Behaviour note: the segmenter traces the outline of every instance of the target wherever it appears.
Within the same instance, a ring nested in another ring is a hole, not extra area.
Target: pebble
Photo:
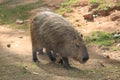
[[[7,44],[7,47],[10,48],[11,46],[11,44]]]
[[[103,53],[103,56],[109,59],[110,59],[110,55],[109,57],[108,53]]]
[[[24,23],[24,21],[19,19],[18,19],[15,21],[17,22],[15,23],[20,25]]]
[[[40,74],[36,72],[35,72],[31,72],[35,75]]]
[[[118,43],[117,46],[120,47],[120,43]]]

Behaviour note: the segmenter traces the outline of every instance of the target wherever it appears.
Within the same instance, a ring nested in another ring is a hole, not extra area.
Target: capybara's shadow
[[[81,72],[85,72],[77,68],[73,67],[70,67],[72,68],[68,70],[63,67],[63,65],[51,62],[49,62],[45,64],[41,63],[42,62],[38,62],[36,63],[38,67],[44,70],[50,74],[55,74],[53,75],[61,76],[74,77],[82,77],[82,76]]]
[[[84,72],[84,71],[72,66],[71,65],[71,69],[67,70],[69,69],[65,69],[63,65],[61,64],[51,62],[48,57],[44,55],[45,56],[40,56],[38,57],[39,61],[39,62],[36,63],[37,66],[45,71],[50,74],[55,74],[53,75],[61,76],[74,77],[80,77],[84,74],[80,74],[83,72]]]
[[[58,76],[71,77],[79,78],[90,77],[88,78],[92,80],[93,77],[94,79],[94,72],[92,71],[100,71],[100,69],[101,69],[105,68],[104,69],[108,66],[111,65],[111,66],[113,65],[119,67],[120,63],[119,65],[119,61],[108,59],[105,58],[101,55],[97,54],[93,51],[90,51],[90,53],[94,53],[90,55],[90,60],[85,64],[84,65],[80,64],[78,63],[80,62],[74,62],[74,60],[70,60],[69,62],[73,64],[72,67],[72,69],[68,70],[63,67],[63,65],[51,62],[47,55],[45,56],[46,55],[42,56],[39,56],[39,61],[41,62],[36,63],[39,68],[42,69],[48,73],[51,74]],[[101,64],[105,66],[104,67],[102,66],[101,65]],[[99,62],[97,61],[100,60]],[[76,67],[73,67],[74,66]],[[99,69],[96,69],[97,68]]]

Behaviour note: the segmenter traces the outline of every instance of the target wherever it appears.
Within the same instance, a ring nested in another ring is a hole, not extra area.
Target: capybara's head
[[[77,34],[73,36],[72,40],[67,41],[69,42],[66,46],[67,50],[70,50],[68,52],[72,55],[70,56],[74,58],[72,59],[74,59],[80,62],[80,63],[84,63],[87,62],[88,58],[89,60],[89,55],[87,50],[86,45],[85,45],[81,35]]]

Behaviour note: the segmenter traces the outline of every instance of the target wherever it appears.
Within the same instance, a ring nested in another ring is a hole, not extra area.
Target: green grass
[[[93,5],[97,3],[99,4],[97,8],[94,10],[107,10],[109,5],[108,6],[107,0],[89,0],[91,6],[92,5]]]
[[[0,21],[1,19],[0,23],[5,24],[14,24],[14,26],[17,19],[26,20],[30,17],[30,13],[29,12],[33,9],[38,8],[42,6],[41,0],[36,3],[32,3],[24,5],[17,5],[14,4],[18,4],[17,3],[17,1],[13,0],[9,1],[5,3],[0,4]],[[19,26],[22,26],[17,28],[26,29],[29,27],[27,27],[27,23],[26,23],[22,25]],[[15,5],[16,6],[12,6],[14,5]]]
[[[112,1],[114,0],[89,0],[90,5],[95,5],[93,4],[98,3],[100,5],[95,9],[93,10],[95,11],[104,10],[108,10],[114,6],[120,6],[120,2],[115,3],[115,2]]]
[[[64,12],[68,12],[68,13],[72,12],[72,6],[73,6],[78,2],[80,1],[78,0],[66,0],[66,2],[62,3],[60,8],[58,10],[54,11],[59,14],[63,14]]]
[[[25,6],[17,6],[14,8],[3,7],[5,6],[1,7],[0,8],[0,17],[4,23],[11,23],[15,22],[16,19],[20,19],[24,20],[28,18],[29,15],[28,12],[30,9],[29,7]]]
[[[29,28],[29,22],[26,22],[26,23],[19,25],[18,25],[15,23],[10,23],[10,28],[15,29],[28,30]]]
[[[94,4],[98,2],[100,0],[89,0],[90,4]]]
[[[61,6],[64,7],[71,6],[78,2],[80,0],[66,0],[66,2],[62,3]]]
[[[115,43],[115,41],[120,39],[120,37],[116,38],[114,38],[112,34],[107,32],[99,31],[95,31],[97,32],[92,32],[89,36],[85,37],[86,42],[87,42],[94,45],[98,45],[109,46]]]
[[[115,46],[116,47],[111,47],[111,50],[114,51],[120,50],[119,47]]]
[[[117,2],[116,5],[119,6],[120,6],[120,2]]]

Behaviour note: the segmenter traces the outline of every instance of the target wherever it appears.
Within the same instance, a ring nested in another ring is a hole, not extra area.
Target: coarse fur
[[[88,60],[89,56],[87,50],[87,49],[82,38],[76,29],[74,29],[72,24],[63,18],[63,17],[52,12],[46,11],[42,11],[44,12],[39,12],[33,19],[31,23],[31,35],[33,55],[33,60],[35,61],[39,60],[37,58],[36,51],[40,51],[38,52],[42,53],[42,48],[46,48],[48,55],[52,61],[56,60],[55,56],[55,53],[59,54],[59,57],[60,55],[63,62],[63,66],[64,64],[65,68],[69,69],[70,67],[68,59],[68,57],[71,57],[82,63],[86,62]],[[54,54],[51,54],[51,52],[52,50]]]

